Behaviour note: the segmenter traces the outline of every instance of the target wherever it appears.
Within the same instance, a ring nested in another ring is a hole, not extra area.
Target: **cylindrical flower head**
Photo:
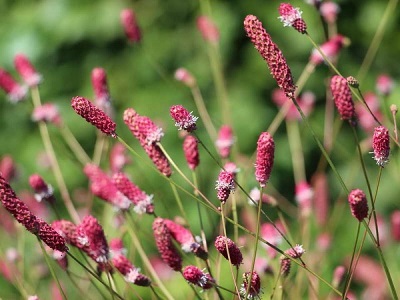
[[[325,2],[321,3],[319,10],[321,15],[327,23],[328,23],[332,24],[336,22],[338,13],[340,12],[340,8],[338,4],[334,2],[330,1],[323,1]]]
[[[94,105],[88,100],[86,98],[77,96],[78,97],[73,97],[71,101],[71,105],[75,112],[85,119],[86,121],[90,123],[104,133],[111,136],[115,138],[117,137],[116,130],[116,123],[112,121],[110,117],[106,115],[106,113]]]
[[[25,55],[21,54],[17,54],[14,58],[14,64],[17,71],[27,85],[31,87],[36,86],[41,82],[42,78],[42,77],[35,69],[29,60]]]
[[[291,4],[287,3],[281,3],[279,7],[279,12],[280,16],[279,18],[286,28],[286,26],[291,26],[299,32],[303,34],[306,33],[307,27],[306,23],[305,22],[302,18],[301,16],[302,12],[299,8],[294,8]]]
[[[131,200],[134,205],[134,209],[136,213],[141,214],[146,213],[151,214],[154,212],[153,197],[152,195],[148,195],[138,187],[123,173],[119,171],[119,173],[114,174],[112,179],[118,190],[124,194],[129,200]]]
[[[196,122],[198,118],[192,115],[192,112],[187,111],[182,105],[175,105],[170,108],[170,114],[171,116],[175,122],[175,126],[180,130],[184,129],[188,132],[192,132],[192,131],[196,130]]]
[[[180,68],[175,71],[175,75],[174,76],[176,80],[181,82],[185,84],[187,87],[192,88],[196,85],[196,81],[195,77],[186,69],[184,68]]]
[[[227,202],[226,201],[229,197],[230,193],[234,191],[235,187],[234,180],[234,174],[230,172],[222,170],[221,170],[219,174],[218,179],[216,183],[217,195],[218,199],[223,203]]]
[[[247,294],[247,290],[248,292],[247,299],[254,299],[258,298],[259,295],[261,290],[261,283],[260,278],[257,272],[253,271],[252,274],[249,272],[244,273],[242,277],[243,281],[243,282],[240,289],[240,293],[243,297]]]
[[[124,255],[120,254],[119,254],[112,257],[111,261],[115,268],[123,275],[125,280],[128,282],[130,282],[139,286],[150,286],[151,284],[151,280],[146,276],[140,273],[139,274],[139,269],[136,268]]]
[[[243,261],[243,257],[241,252],[237,245],[230,239],[226,237],[222,236],[217,236],[217,237],[214,244],[217,250],[228,260],[230,259],[231,264],[238,267],[242,262]],[[228,254],[229,252],[229,256],[228,258]]]
[[[216,25],[215,24],[209,17],[205,16],[199,16],[197,20],[197,27],[201,34],[203,38],[206,42],[215,43],[219,42],[219,31]]]
[[[187,135],[183,143],[183,149],[185,156],[187,162],[189,167],[191,170],[195,170],[197,166],[198,166],[200,161],[199,156],[198,142],[196,138],[190,135]]]
[[[232,145],[234,144],[234,140],[233,133],[231,126],[227,125],[222,125],[218,133],[218,137],[215,143],[216,146],[221,157],[221,158],[225,158],[229,157]]]
[[[0,161],[0,173],[6,181],[10,181],[15,178],[17,172],[16,167],[16,165],[11,155],[3,155]]]
[[[291,261],[290,259],[286,257],[282,257],[280,261],[280,270],[281,274],[283,277],[287,277],[289,275],[291,267]]]
[[[392,91],[394,87],[394,82],[392,78],[386,74],[382,74],[378,76],[376,83],[376,88],[378,92],[386,96],[390,94]]]
[[[124,9],[123,11],[122,9],[120,16],[121,22],[128,40],[133,43],[137,43],[141,41],[141,32],[137,22],[136,17],[134,13],[131,9]]]
[[[356,218],[361,222],[368,214],[368,206],[367,199],[365,194],[362,190],[358,189],[356,189],[351,191],[348,197],[348,202],[349,202],[352,215]]]
[[[161,173],[167,177],[170,177],[172,174],[172,170],[171,168],[168,160],[164,153],[158,145],[154,144],[150,145],[144,145],[143,147],[145,151],[156,167],[160,172]]]
[[[400,210],[396,210],[396,211],[392,213],[391,218],[391,227],[392,237],[394,241],[400,242]]]
[[[287,250],[284,252],[287,254],[291,257],[296,259],[301,257],[305,252],[305,251],[302,245],[300,245],[296,244],[294,247]]]
[[[59,234],[57,232],[53,227],[44,221],[38,218],[37,220],[39,225],[39,229],[37,235],[43,242],[51,248],[51,249],[61,251],[59,252],[64,252],[68,250],[65,239]]]
[[[342,120],[346,120],[350,122],[350,124],[354,126],[356,123],[356,115],[354,105],[352,98],[350,89],[345,78],[338,75],[336,75],[331,78],[330,87],[335,104],[338,110]]]
[[[320,46],[320,49],[325,55],[330,60],[337,56],[344,45],[348,43],[348,39],[341,35],[336,35],[326,42]],[[325,61],[324,60],[324,59],[317,49],[313,49],[312,53],[310,57],[310,62],[314,64],[314,65],[318,65]]]
[[[372,148],[373,146],[374,159],[379,166],[383,167],[388,163],[389,159],[388,159],[390,151],[390,144],[389,133],[388,129],[383,126],[379,126],[375,128],[373,136],[373,143]]]
[[[43,180],[41,176],[37,174],[34,174],[30,176],[29,181],[30,186],[31,186],[35,193],[35,198],[38,202],[45,201],[49,201],[47,202],[52,203],[56,200],[55,199],[52,186],[48,184]]]
[[[272,169],[274,161],[274,157],[275,145],[273,138],[268,132],[263,132],[259,137],[257,144],[256,158],[255,171],[255,175],[256,179],[260,184],[261,187],[265,187],[266,184],[269,179]]]
[[[97,67],[99,68],[94,68],[91,73],[91,77],[92,85],[94,91],[95,97],[95,101],[96,106],[108,113],[111,113],[110,98],[110,94],[109,92],[106,73],[104,69]]]
[[[268,64],[271,74],[276,81],[279,87],[284,90],[285,94],[289,97],[293,97],[296,87],[294,84],[292,75],[285,58],[279,48],[272,40],[270,36],[263,27],[261,23],[255,15],[247,15],[244,21],[244,28],[248,37],[249,37],[257,50]]]
[[[47,123],[51,123],[57,126],[61,126],[62,120],[57,107],[55,104],[51,103],[46,103],[42,105],[35,107],[32,113],[32,120],[36,122],[42,121]]]
[[[205,273],[201,270],[195,266],[191,265],[185,267],[182,273],[183,273],[183,277],[189,282],[198,286],[204,289],[209,289],[213,286],[214,280],[209,274]]]
[[[176,271],[180,271],[182,268],[182,259],[180,255],[175,248],[172,241],[172,237],[162,218],[158,217],[154,220],[152,227],[156,245],[163,261],[171,268]]]
[[[18,84],[12,77],[8,72],[1,68],[0,69],[0,88],[4,90],[7,95],[9,99],[12,103],[16,103],[20,101],[26,96],[27,90],[26,88]]]
[[[59,234],[65,239],[67,243],[79,248],[81,248],[81,245],[78,240],[78,236],[76,230],[76,225],[71,222],[67,220],[57,220],[52,222],[52,226],[57,232]]]

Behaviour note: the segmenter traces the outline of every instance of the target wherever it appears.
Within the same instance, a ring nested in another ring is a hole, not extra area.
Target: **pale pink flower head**
[[[116,173],[121,172],[124,166],[131,163],[131,161],[130,157],[126,154],[126,150],[125,146],[121,143],[117,142],[112,148],[110,152],[110,159],[109,157],[110,164],[110,168],[112,173]]]
[[[31,87],[36,86],[42,81],[42,77],[35,69],[30,61],[25,55],[21,54],[17,54],[14,58],[14,64],[17,71],[27,85]]]
[[[306,33],[307,27],[306,23],[305,22],[302,18],[301,16],[302,12],[299,8],[294,8],[291,4],[287,3],[281,3],[279,7],[279,11],[280,17],[278,17],[285,27],[287,26],[291,26],[299,32],[303,34]]]
[[[256,158],[255,169],[255,175],[256,179],[260,184],[261,187],[265,187],[267,182],[269,179],[272,169],[274,163],[274,159],[275,145],[273,138],[268,132],[262,132],[259,137],[257,144]]]
[[[200,162],[198,143],[197,139],[191,135],[187,135],[184,140],[183,145],[183,149],[187,164],[191,170],[195,170],[196,169]]]
[[[246,294],[247,294],[247,299],[258,299],[261,291],[261,281],[259,276],[257,272],[253,271],[252,273],[248,272],[244,273],[242,276],[243,282],[240,289],[240,293],[243,298]],[[248,295],[247,293],[249,290]]]
[[[16,103],[24,99],[27,93],[27,88],[18,84],[8,72],[1,68],[0,69],[0,88],[4,90],[4,91],[7,95],[8,99],[13,103]]]
[[[312,202],[314,194],[314,192],[311,186],[305,181],[301,181],[295,185],[295,197],[296,201],[298,204],[302,215],[304,216],[308,216],[311,212]]]
[[[298,111],[296,107],[293,103],[291,99],[287,98],[284,92],[280,89],[274,89],[272,93],[272,99],[275,104],[279,107],[289,104],[289,108],[286,114],[286,119],[290,121],[297,120],[301,120],[301,116]],[[300,95],[296,100],[300,107],[306,117],[310,115],[314,107],[315,101],[315,94],[309,91],[306,91]]]
[[[208,273],[205,273],[201,270],[195,266],[191,265],[184,267],[182,274],[183,272],[183,276],[187,281],[200,287],[203,289],[210,289],[215,281]]]
[[[354,127],[356,123],[356,115],[353,100],[351,95],[351,91],[349,87],[345,78],[338,75],[334,75],[331,79],[330,83],[330,87],[334,101],[342,120],[347,120]]]
[[[47,184],[39,174],[34,174],[29,177],[29,183],[35,193],[35,199],[39,202],[46,201],[50,203],[54,203],[55,199],[53,192],[53,187],[49,184]]]
[[[375,128],[373,136],[373,143],[372,148],[373,146],[374,159],[378,166],[383,167],[387,164],[389,160],[390,146],[390,142],[389,133],[388,129],[383,126],[379,126]]]
[[[252,15],[247,15],[244,21],[244,28],[248,37],[262,57],[267,63],[271,73],[280,88],[284,90],[285,94],[289,97],[293,97],[296,87],[294,83],[290,68],[287,64],[286,60],[279,48],[272,40],[270,36],[263,27],[262,24],[256,16]]]
[[[100,108],[108,114],[111,115],[112,113],[110,99],[111,101],[107,80],[107,76],[105,71],[103,68],[97,67],[92,70],[91,75],[91,81],[95,96],[94,102],[96,106]]]
[[[232,127],[228,125],[222,125],[219,130],[218,135],[218,137],[215,143],[216,146],[221,157],[222,158],[227,158],[229,157],[232,146],[234,143],[235,139],[234,139]]]
[[[392,237],[394,241],[400,242],[400,210],[397,210],[393,212],[391,216],[391,229]]]
[[[180,130],[184,129],[188,132],[192,132],[192,131],[196,130],[196,122],[198,119],[198,117],[192,115],[192,113],[187,110],[181,105],[175,105],[170,108],[170,114],[173,119],[175,122],[175,126]]]
[[[186,69],[184,68],[180,68],[176,70],[174,76],[176,80],[181,82],[187,86],[187,87],[192,88],[196,85],[196,81],[195,77]]]
[[[240,172],[240,168],[238,168],[238,166],[233,162],[226,162],[223,167],[225,171],[229,172],[230,173],[234,176],[234,179],[236,179],[236,175]]]
[[[331,247],[332,243],[332,237],[330,233],[326,232],[319,234],[317,238],[317,248],[322,252],[326,252]]]
[[[379,100],[376,94],[367,91],[364,95],[364,99],[371,111],[369,111],[363,103],[359,102],[355,103],[355,109],[360,126],[368,133],[373,133],[374,130],[377,124],[374,118],[371,114],[372,112],[378,120],[382,120],[382,114],[380,110],[379,104]]]
[[[250,190],[249,195],[250,197],[248,203],[251,205],[255,205],[255,201],[257,204],[260,199],[260,191],[258,187],[255,187]],[[274,206],[276,205],[276,199],[275,199],[271,196],[264,193],[262,195],[262,202]]]
[[[197,27],[201,34],[203,38],[206,42],[215,43],[219,41],[220,34],[219,36],[219,31],[217,27],[213,21],[209,17],[205,16],[201,16],[197,18]]]
[[[333,273],[332,285],[336,288],[338,287],[343,280],[346,273],[346,269],[344,266],[340,265],[341,266],[336,267]]]
[[[320,46],[321,51],[322,51],[329,60],[331,60],[335,58],[343,47],[344,46],[349,43],[348,39],[342,35],[338,34],[339,35],[334,36],[329,40]],[[314,65],[318,65],[325,61],[324,60],[324,59],[317,49],[313,49],[312,53],[310,57],[310,63],[311,61]]]
[[[17,172],[15,163],[11,155],[5,155],[1,158],[0,163],[0,173],[2,176],[6,181],[10,181],[15,178]]]
[[[378,76],[376,83],[376,88],[379,93],[386,96],[390,94],[391,93],[393,89],[395,84],[393,80],[389,75],[385,74],[382,74]]]
[[[337,19],[337,15],[339,14],[340,10],[340,8],[338,4],[334,2],[330,1],[325,1],[323,2],[322,2],[319,8],[320,13],[326,22],[331,24],[335,23]]]
[[[349,202],[352,215],[356,218],[361,222],[363,219],[367,217],[368,213],[368,206],[367,199],[365,194],[362,190],[358,189],[353,189],[350,193],[348,197],[348,202]]]
[[[243,261],[243,257],[241,252],[238,246],[230,239],[224,236],[218,236],[215,240],[214,244],[219,253],[220,253],[228,260],[230,260],[231,264],[238,267]]]
[[[71,105],[75,112],[87,121],[104,133],[111,136],[111,137],[117,138],[116,129],[116,123],[103,111],[90,102],[90,101],[83,97],[76,96],[71,99]]]
[[[224,204],[229,197],[230,193],[234,191],[235,187],[234,180],[234,175],[230,172],[226,172],[228,171],[221,170],[219,174],[218,179],[216,183],[217,195],[218,199]]]
[[[296,244],[294,247],[289,249],[285,251],[286,254],[295,259],[299,258],[306,252],[303,247],[302,245]]]
[[[284,228],[280,222],[276,222],[275,227],[273,224],[269,223],[263,223],[261,226],[260,230],[260,234],[263,239],[267,241],[271,244],[275,246],[278,246],[283,240],[282,236],[279,232],[285,233],[285,229]],[[263,243],[263,247],[266,248],[266,249],[268,253],[271,258],[275,258],[277,254],[277,251],[271,247]],[[279,231],[277,229],[278,227]]]
[[[32,295],[28,296],[27,300],[40,300],[40,298],[36,295]]]
[[[141,32],[136,19],[135,13],[130,9],[124,9],[121,11],[120,18],[121,22],[126,35],[126,36],[131,43],[137,43],[141,41]]]
[[[61,126],[62,120],[59,111],[56,105],[52,103],[46,103],[42,105],[35,107],[32,114],[32,119],[35,123],[36,122],[42,121],[47,123],[51,123],[57,126]]]

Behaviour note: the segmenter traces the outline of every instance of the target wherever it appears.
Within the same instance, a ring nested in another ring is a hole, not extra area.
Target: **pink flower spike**
[[[320,46],[320,50],[324,53],[327,58],[331,60],[335,58],[343,47],[344,46],[349,43],[348,39],[345,37],[341,35],[336,35],[326,42]],[[321,55],[317,49],[314,49],[310,57],[310,62],[314,64],[314,65],[318,65],[325,61],[324,60],[324,59]]]
[[[230,154],[231,148],[234,143],[233,131],[231,127],[228,125],[222,125],[218,133],[218,137],[215,143],[216,146],[221,157],[222,158],[228,158]]]
[[[117,254],[111,258],[111,261],[114,266],[124,277],[125,281],[130,282],[139,286],[149,286],[151,285],[151,281],[148,277],[144,275],[139,272],[140,270],[133,265],[125,256],[121,254]]]
[[[260,184],[261,187],[265,187],[267,182],[269,179],[272,169],[274,161],[275,144],[272,136],[267,132],[263,132],[259,137],[257,144],[257,148],[255,170],[255,175],[256,179]]]
[[[347,120],[352,126],[356,126],[356,116],[354,104],[352,98],[350,89],[345,78],[338,75],[334,75],[331,79],[330,83],[330,87],[334,101],[342,120]]]
[[[358,189],[356,189],[351,191],[348,197],[348,202],[349,202],[352,215],[356,218],[361,222],[363,219],[367,217],[368,213],[368,206],[367,199],[365,194],[362,190]]]
[[[65,243],[66,243],[65,239],[59,234],[56,231],[53,227],[44,221],[39,218],[37,219],[39,228],[38,231],[37,235],[45,244],[51,248],[51,249],[61,251],[59,252],[64,252],[68,250],[68,248]]]
[[[182,105],[175,105],[170,108],[170,114],[173,119],[175,122],[175,126],[178,127],[178,131],[183,129],[189,132],[196,130],[196,122],[199,118],[194,116],[193,117],[192,112],[187,111]]]
[[[249,272],[244,273],[242,277],[243,281],[243,282],[240,289],[240,295],[244,297],[247,293],[247,299],[251,299],[250,300],[259,298],[259,295],[261,291],[261,283],[260,278],[257,272],[253,271],[252,274]],[[247,291],[249,291],[248,295]]]
[[[141,32],[137,22],[136,17],[132,9],[125,9],[121,11],[120,17],[123,28],[128,39],[131,43],[139,43],[141,40]]]
[[[76,113],[82,117],[87,121],[104,133],[111,136],[111,137],[117,138],[116,129],[116,123],[112,121],[110,117],[106,115],[106,113],[94,105],[88,100],[86,98],[77,96],[72,98],[71,103],[72,108],[74,109]]]
[[[54,203],[55,199],[53,192],[53,187],[45,182],[40,175],[36,174],[34,174],[30,176],[29,181],[30,186],[31,186],[35,193],[35,199],[39,202],[46,201],[50,203]]]
[[[213,286],[214,280],[209,274],[205,273],[195,266],[191,265],[184,267],[182,274],[183,272],[183,277],[189,282],[198,286],[204,289],[209,289]]]
[[[111,115],[111,105],[110,100],[111,100],[109,91],[108,87],[106,71],[102,68],[98,67],[92,70],[91,75],[91,81],[95,96],[95,102],[94,100],[95,105],[107,113]]]
[[[27,85],[31,87],[36,86],[42,81],[42,76],[38,73],[37,72],[29,60],[25,55],[21,54],[17,54],[14,58],[14,64],[17,71],[20,75]]]
[[[376,88],[379,93],[386,96],[390,94],[392,91],[395,85],[395,84],[392,78],[386,74],[382,74],[378,76],[376,83]]]
[[[281,3],[279,7],[279,11],[280,17],[278,17],[285,27],[287,26],[291,26],[299,32],[303,34],[306,33],[307,27],[306,23],[305,22],[301,17],[302,11],[301,12],[299,8],[294,8],[291,4],[287,3]]]
[[[34,108],[32,115],[32,120],[36,122],[42,121],[47,123],[51,123],[55,125],[55,126],[59,126],[62,124],[62,120],[57,107],[55,104],[51,103],[46,103],[42,105]]]
[[[189,167],[191,170],[195,170],[199,164],[200,160],[199,155],[198,142],[196,138],[190,135],[187,135],[183,143],[183,149],[187,163]]]
[[[393,212],[391,216],[391,229],[392,237],[394,241],[400,242],[400,210],[397,210]]]
[[[336,22],[338,13],[340,12],[340,8],[338,4],[334,2],[330,1],[325,1],[320,5],[319,10],[321,15],[327,23],[328,23],[332,24]]]
[[[223,203],[225,203],[229,196],[231,192],[233,192],[235,188],[234,179],[234,175],[230,172],[222,170],[221,170],[216,183],[217,195],[218,199]]]
[[[187,87],[192,88],[196,85],[196,80],[193,76],[187,69],[183,68],[180,68],[175,71],[175,75],[174,76],[176,80],[181,82],[187,86]]]
[[[309,216],[311,212],[312,202],[314,193],[312,188],[306,181],[302,181],[298,183],[297,183],[295,187],[295,199],[297,203],[298,204],[302,215],[305,216]]]
[[[201,34],[203,38],[206,42],[215,43],[219,42],[219,31],[216,25],[215,24],[209,17],[205,16],[199,16],[197,20],[197,27]]]
[[[214,244],[217,250],[228,260],[230,259],[231,264],[238,267],[243,261],[243,257],[241,252],[237,245],[230,239],[226,237],[222,236],[217,236],[216,240],[215,240]],[[229,252],[229,257],[228,255]]]
[[[336,289],[339,285],[343,280],[346,273],[346,268],[342,265],[335,268],[333,274],[332,284]]]
[[[124,166],[131,163],[131,161],[130,157],[126,154],[126,150],[125,146],[121,143],[117,142],[112,148],[110,152],[110,159],[109,157],[110,164],[110,168],[112,173],[116,173],[121,172]]]
[[[1,68],[0,69],[0,88],[4,90],[7,95],[7,96],[12,103],[16,103],[22,100],[26,96],[27,92],[27,88],[20,85],[16,82],[8,72]]]
[[[390,151],[390,144],[389,133],[388,129],[383,126],[379,126],[375,128],[373,136],[373,143],[372,148],[373,146],[374,159],[379,166],[383,167],[388,163],[389,159],[388,159]]]
[[[15,178],[17,172],[16,167],[16,165],[11,155],[5,155],[1,158],[0,163],[0,173],[6,181],[10,181]]]
[[[291,260],[289,258],[285,257],[281,257],[280,264],[280,270],[281,274],[283,277],[287,277],[289,275],[291,268]]]
[[[284,252],[291,257],[296,259],[301,257],[306,251],[304,249],[302,245],[300,245],[296,244],[294,247],[289,249]]]

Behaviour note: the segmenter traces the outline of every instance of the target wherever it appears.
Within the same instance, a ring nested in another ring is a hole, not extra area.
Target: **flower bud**
[[[199,16],[197,20],[197,27],[201,34],[203,38],[206,42],[215,43],[219,42],[219,31],[217,27],[214,23],[209,17],[205,16]]]

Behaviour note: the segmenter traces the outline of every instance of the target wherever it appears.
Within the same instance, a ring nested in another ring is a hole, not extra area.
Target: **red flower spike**
[[[196,122],[198,118],[192,115],[192,112],[187,111],[182,105],[175,105],[170,108],[170,114],[173,119],[175,122],[175,126],[178,127],[178,131],[183,129],[189,132],[196,130]]]
[[[280,270],[281,274],[283,277],[287,277],[289,275],[291,267],[291,261],[290,259],[286,257],[282,257],[280,261]]]
[[[171,268],[176,271],[180,271],[182,268],[182,259],[180,255],[175,248],[172,241],[172,237],[162,218],[158,217],[154,220],[152,227],[156,245],[163,261]]]
[[[169,177],[172,175],[172,171],[168,160],[164,153],[162,151],[160,147],[156,145],[145,145],[143,147],[146,152],[157,168],[161,173],[167,177]]]
[[[352,98],[350,89],[345,78],[338,75],[336,75],[331,78],[330,87],[335,104],[338,110],[342,120],[347,120],[354,127],[356,123],[356,115],[354,105]]]
[[[215,143],[216,146],[221,157],[222,158],[228,158],[230,154],[231,148],[234,143],[233,131],[230,125],[222,125],[218,133],[218,137]]]
[[[17,172],[16,165],[11,155],[5,155],[1,158],[0,163],[0,173],[7,182],[8,180],[8,182],[15,178]]]
[[[368,206],[367,199],[365,194],[362,190],[358,189],[356,189],[351,191],[348,197],[348,202],[349,202],[352,215],[356,218],[361,222],[363,219],[367,217],[368,213]]]
[[[261,283],[260,278],[257,272],[253,271],[252,274],[249,272],[244,273],[242,277],[243,281],[243,282],[240,289],[240,293],[243,297],[247,294],[247,300],[248,299],[254,299],[258,298],[261,291]],[[249,290],[249,291],[248,295],[247,290]],[[250,289],[249,287],[250,284]]]
[[[205,273],[201,270],[195,266],[191,265],[185,267],[182,273],[183,273],[183,277],[189,282],[198,286],[204,289],[210,289],[215,281],[209,274]]]
[[[137,22],[136,17],[132,9],[125,9],[123,11],[122,9],[120,16],[121,22],[128,40],[133,43],[139,43],[141,40],[141,32]]]
[[[294,8],[291,4],[287,3],[281,3],[279,7],[279,11],[280,17],[278,17],[285,27],[287,26],[291,26],[299,32],[303,34],[306,33],[307,27],[306,23],[305,22],[301,17],[302,11],[301,12],[299,8]]]
[[[16,103],[20,101],[25,97],[27,93],[27,89],[16,82],[8,72],[1,68],[0,69],[0,88],[4,90],[7,95],[9,99],[12,103]]]
[[[274,161],[274,157],[275,145],[273,138],[268,132],[264,132],[260,134],[257,144],[257,147],[255,169],[255,175],[256,179],[260,184],[261,187],[265,187],[266,184],[269,179],[272,169]]]
[[[21,54],[17,54],[14,58],[14,64],[17,71],[27,85],[31,87],[36,86],[42,81],[42,76],[38,73],[37,72],[29,60],[25,55]]]
[[[187,135],[183,143],[183,149],[185,156],[187,162],[189,167],[191,170],[195,170],[197,166],[198,166],[200,161],[199,156],[198,142],[196,138],[190,135]]]
[[[379,126],[375,128],[373,136],[373,143],[372,148],[373,146],[374,159],[379,166],[383,167],[388,163],[389,159],[388,159],[390,151],[390,142],[389,133],[388,129],[383,126]]]
[[[234,180],[234,174],[230,172],[222,170],[221,170],[219,174],[218,179],[216,183],[217,195],[218,199],[223,203],[227,202],[226,201],[229,197],[230,193],[234,191],[235,187]]]
[[[242,262],[243,258],[242,254],[240,250],[234,242],[230,239],[226,237],[222,236],[217,236],[217,237],[214,244],[217,250],[219,251],[228,261],[230,256],[230,261],[233,265],[238,267]],[[228,254],[229,252],[229,256],[228,258]]]
[[[294,84],[290,68],[288,66],[285,58],[279,48],[272,40],[270,36],[263,27],[263,26],[256,16],[248,15],[244,21],[244,28],[248,37],[249,37],[257,50],[268,64],[271,74],[276,81],[279,87],[284,90],[285,94],[290,98],[293,97],[296,87]]]
[[[64,252],[68,250],[68,248],[65,243],[66,243],[65,239],[59,234],[57,232],[54,228],[44,221],[38,218],[37,220],[39,225],[39,229],[37,235],[43,242],[51,248],[51,249],[61,251],[59,252]]]
[[[123,254],[125,255],[126,250],[124,247],[122,239],[118,238],[114,238],[109,241],[109,245],[110,253],[113,255]]]
[[[87,121],[104,133],[111,136],[115,138],[117,137],[116,130],[116,123],[112,121],[110,117],[106,115],[106,113],[94,105],[88,100],[86,98],[77,96],[72,98],[71,103],[72,108],[74,109],[76,113],[82,117]]]
[[[199,16],[197,20],[197,27],[201,34],[203,38],[206,42],[214,43],[218,43],[220,36],[219,31],[216,25],[215,24],[209,17],[205,16]]]
[[[45,201],[49,202],[50,203],[54,203],[55,199],[52,186],[48,184],[43,180],[41,176],[37,174],[34,174],[30,176],[29,181],[30,186],[31,186],[35,193],[35,198],[38,202]]]

